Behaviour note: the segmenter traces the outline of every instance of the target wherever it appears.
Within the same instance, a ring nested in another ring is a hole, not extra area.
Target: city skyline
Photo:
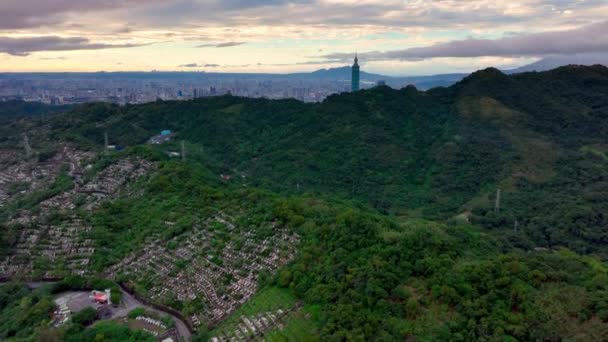
[[[155,0],[151,1],[131,0],[47,0],[42,3],[32,0],[6,0],[0,6],[0,72],[186,71],[278,73],[301,72],[347,65],[357,51],[365,71],[393,75],[427,75],[452,72],[469,72],[489,66],[507,69],[531,63],[546,56],[608,52],[608,2],[588,0],[524,0],[516,2],[480,0],[466,1],[416,1],[282,0],[248,1]]]

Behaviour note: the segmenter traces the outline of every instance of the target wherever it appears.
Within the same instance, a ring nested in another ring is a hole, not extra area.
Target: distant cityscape
[[[357,60],[353,65],[330,69],[324,69],[306,73],[281,74],[184,72],[121,72],[73,73],[0,73],[0,101],[18,100],[56,105],[95,102],[108,102],[122,105],[144,103],[160,100],[189,100],[197,98],[230,94],[244,97],[278,99],[292,98],[306,102],[318,102],[333,94],[369,88],[379,85],[384,85],[399,89],[411,84],[422,90],[440,86],[450,86],[468,75],[463,73],[445,74],[428,76],[394,77],[369,73],[360,70],[359,64]],[[548,58],[516,69],[502,71],[508,74],[522,72],[547,70],[568,64],[597,64],[599,59],[571,59]]]
[[[282,74],[179,72],[54,73],[0,73],[0,101],[18,100],[56,105],[85,103],[90,102],[108,102],[122,105],[144,103],[160,100],[189,100],[197,98],[230,94],[243,97],[277,99],[291,98],[306,102],[318,102],[333,94],[385,85],[396,88],[400,88],[412,83],[424,90],[436,86],[448,86],[461,79],[465,74],[455,74],[415,77],[393,77],[368,73],[359,70],[359,66],[356,60],[354,65],[331,69],[324,69],[308,73]]]
[[[90,78],[75,79],[68,77],[8,79],[0,80],[0,101],[14,100],[33,101],[49,104],[72,104],[101,101],[122,104],[133,104],[149,102],[157,100],[188,100],[201,97],[214,96],[229,94],[247,97],[263,97],[272,99],[293,98],[308,102],[320,101],[329,95],[350,90],[350,80],[325,81],[321,80],[301,80],[243,79],[238,78],[230,79],[215,79],[205,78],[202,74],[200,80],[176,80],[159,77],[148,79],[129,78],[105,79],[96,78],[92,73]]]
[[[149,102],[159,100],[189,100],[197,98],[230,94],[244,97],[277,99],[292,98],[307,102],[321,101],[330,95],[351,90],[351,76],[332,78],[325,75],[302,74],[286,75],[260,74],[227,74],[163,72],[151,72],[147,73],[39,73],[17,74],[0,74],[0,101],[19,100],[57,105],[93,102],[109,102],[123,105]],[[361,86],[366,89],[384,81],[361,80]]]

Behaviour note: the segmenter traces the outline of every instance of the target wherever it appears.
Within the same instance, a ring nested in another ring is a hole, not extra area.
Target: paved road
[[[144,304],[128,293],[121,289],[122,293],[122,300],[121,304],[113,314],[117,317],[123,317],[127,315],[130,311],[138,307],[144,307],[146,310],[158,313],[162,315],[168,315],[172,317],[176,324],[176,327],[180,337],[186,341],[190,341],[191,337],[191,334],[186,325],[181,319],[175,316],[170,313],[162,311]]]
[[[112,319],[117,318],[126,317],[130,311],[138,307],[142,307],[149,311],[155,312],[164,315],[168,315],[172,317],[176,324],[176,328],[181,338],[185,341],[191,341],[191,334],[186,325],[181,319],[168,312],[165,312],[152,307],[140,301],[125,291],[121,289],[122,295],[122,303],[117,307],[111,307]],[[85,291],[69,291],[60,294],[57,296],[68,296],[73,297],[79,295],[85,295],[89,304],[90,302],[88,299],[89,292]],[[54,282],[28,282],[27,286],[31,288],[38,288],[46,284],[51,284]]]

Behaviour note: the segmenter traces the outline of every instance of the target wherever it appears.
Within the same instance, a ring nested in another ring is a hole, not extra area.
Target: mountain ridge
[[[505,71],[509,73],[517,73],[535,71],[546,71],[568,65],[584,65],[589,66],[599,64],[606,66],[608,65],[608,53],[589,53],[587,54],[580,54],[561,56],[551,56],[543,58],[536,62],[513,69],[507,70]]]
[[[410,88],[395,90],[383,87],[358,92],[333,95],[319,104],[304,104],[291,100],[274,101],[231,97],[201,99],[189,102],[162,102],[126,107],[89,105],[78,107],[65,123],[56,126],[78,128],[96,144],[102,143],[102,129],[91,126],[85,121],[98,122],[113,134],[115,143],[126,146],[144,142],[153,132],[168,129],[178,132],[181,138],[204,145],[209,154],[216,155],[218,172],[236,169],[246,173],[256,186],[290,192],[296,187],[361,199],[378,209],[403,213],[422,207],[433,217],[445,217],[474,197],[475,193],[509,175],[524,152],[518,144],[539,144],[538,149],[547,144],[570,151],[575,147],[599,144],[607,132],[605,98],[606,67],[566,67],[553,72],[507,75],[494,68],[482,70],[449,88],[436,88],[424,93]],[[572,85],[567,99],[556,95],[565,89],[549,80],[571,69],[600,79],[578,85],[573,75],[563,74],[564,82]],[[460,186],[450,185],[449,176],[459,180]],[[102,109],[109,116],[93,114]],[[442,175],[438,170],[446,170],[450,176]],[[202,117],[198,108],[206,108]],[[303,173],[293,174],[294,167]],[[536,133],[540,140],[531,139]],[[369,174],[362,177],[363,169]],[[400,188],[412,190],[404,192]]]
[[[478,71],[452,86],[420,91],[412,86],[399,89],[380,87],[333,95],[319,103],[221,96],[184,101],[159,101],[140,105],[84,104],[64,113],[8,121],[0,130],[0,175],[37,173],[33,183],[0,182],[0,230],[0,271],[20,270],[19,276],[59,275],[75,283],[87,283],[78,276],[102,276],[128,285],[141,296],[209,324],[198,327],[200,339],[242,337],[242,322],[251,321],[270,338],[282,340],[518,340],[567,339],[600,340],[608,331],[607,279],[608,192],[608,67],[567,66],[551,71],[508,75],[494,67]],[[42,294],[20,297],[0,292],[7,308],[0,307],[0,338],[18,333],[33,337],[48,318],[42,313],[27,321],[12,318],[30,313],[28,304],[49,299]],[[268,330],[261,317],[285,312],[284,328]],[[69,325],[59,330],[64,335],[92,333],[98,324],[88,328]],[[56,245],[79,242],[78,255]],[[23,157],[23,133],[28,134],[31,154]],[[151,144],[167,129],[172,133],[163,144]],[[33,249],[48,258],[31,257]]]

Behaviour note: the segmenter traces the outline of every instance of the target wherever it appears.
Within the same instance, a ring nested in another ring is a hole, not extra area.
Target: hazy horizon
[[[350,64],[355,53],[359,53],[362,68],[369,72],[387,75],[429,75],[447,73],[465,73],[491,66],[503,69],[516,68],[552,55],[565,56],[576,54],[608,52],[608,3],[597,1],[562,0],[526,0],[517,2],[477,0],[464,2],[457,1],[299,0],[232,1],[202,0],[126,0],[47,0],[42,3],[34,0],[7,0],[0,4],[0,72],[194,71],[246,73],[283,73],[306,72]]]
[[[228,75],[233,74],[238,75],[242,74],[261,75],[274,75],[278,76],[282,75],[305,74],[310,74],[321,71],[328,71],[336,69],[351,68],[350,64],[326,68],[308,69],[297,71],[282,72],[278,71],[274,72],[265,72],[252,70],[234,71],[204,70],[129,70],[109,71],[105,70],[89,71],[7,71],[9,72],[0,71],[0,74],[85,74],[108,73],[108,74],[149,73],[166,73],[189,74],[226,74]],[[373,72],[362,69],[361,72],[397,78],[402,77],[417,77],[441,75],[442,74],[394,74],[390,75],[385,73],[377,72]],[[466,74],[471,72],[448,72],[444,74]],[[470,71],[473,72],[481,69],[477,69]],[[490,65],[484,68],[494,67]]]

